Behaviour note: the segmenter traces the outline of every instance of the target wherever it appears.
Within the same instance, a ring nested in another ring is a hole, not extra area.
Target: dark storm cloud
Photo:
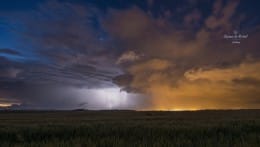
[[[18,36],[20,46],[26,46],[26,49],[0,49],[0,54],[17,55],[22,56],[25,51],[30,53],[21,61],[14,60],[6,56],[0,57],[1,62],[0,87],[0,100],[16,104],[22,102],[21,108],[73,108],[85,106],[91,107],[91,102],[96,102],[97,96],[92,92],[84,89],[106,88],[113,87],[115,83],[124,91],[140,93],[144,94],[145,99],[137,100],[139,109],[152,108],[150,109],[193,108],[203,109],[208,108],[251,108],[259,107],[259,103],[252,103],[252,101],[258,102],[259,73],[259,24],[247,24],[246,12],[237,10],[241,8],[239,0],[226,1],[218,0],[213,2],[207,1],[169,1],[149,0],[123,4],[105,2],[102,6],[98,6],[98,2],[94,3],[97,7],[90,6],[86,3],[51,1],[40,4],[36,9],[19,12],[8,12],[0,13],[10,25],[13,32]],[[232,44],[230,40],[223,39],[223,35],[233,33],[234,29],[238,29],[242,33],[248,33],[250,38],[242,40],[240,45]],[[109,94],[114,95],[114,90],[108,89],[105,94],[97,90],[103,96]],[[116,4],[121,8],[116,9]]]
[[[51,1],[42,4],[35,10],[29,10],[23,13],[17,12],[8,12],[11,14],[4,17],[10,22],[12,26],[11,30],[16,33],[19,37],[21,45],[26,45],[27,50],[32,54],[33,59],[26,57],[22,63],[5,57],[1,57],[0,92],[0,97],[8,101],[16,100],[22,103],[21,107],[42,108],[70,108],[77,107],[78,103],[82,103],[81,97],[85,97],[86,100],[94,96],[90,95],[86,93],[85,96],[78,94],[77,89],[86,88],[101,88],[114,86],[111,82],[113,77],[121,71],[113,64],[115,59],[113,51],[110,52],[111,48],[107,45],[107,41],[102,39],[106,37],[102,29],[98,27],[99,12],[94,8],[67,3],[63,3],[56,1]],[[17,55],[21,55],[20,53],[10,49],[1,49],[0,54]]]
[[[115,67],[113,67],[113,51],[109,52],[106,50],[111,50],[106,41],[99,40],[104,36],[102,30],[97,26],[99,19],[96,15],[99,15],[97,10],[83,6],[66,3],[62,3],[55,1],[51,1],[39,6],[37,10],[28,12],[21,15],[22,20],[18,20],[23,29],[22,31],[16,30],[23,42],[30,45],[30,50],[40,59],[34,63],[25,66],[29,71],[23,74],[32,74],[32,76],[37,76],[37,73],[44,75],[46,74],[46,77],[54,76],[67,77],[69,80],[78,77],[79,80],[84,77],[93,78],[107,79],[117,72]],[[10,20],[15,22],[17,20]]]

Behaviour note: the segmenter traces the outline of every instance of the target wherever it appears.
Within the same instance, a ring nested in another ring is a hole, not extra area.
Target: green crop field
[[[6,147],[11,146],[56,146],[68,146],[103,147],[111,147],[115,146],[124,147],[176,147],[212,146],[221,147],[260,147],[260,110],[235,110],[209,111],[197,111],[191,112],[187,111],[177,112],[161,112],[145,111],[141,112],[135,111],[0,111],[0,146]]]

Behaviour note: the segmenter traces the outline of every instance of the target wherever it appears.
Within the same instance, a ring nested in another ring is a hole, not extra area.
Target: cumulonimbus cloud
[[[34,59],[25,57],[22,61],[9,59],[6,55],[0,57],[1,72],[0,77],[0,95],[5,103],[24,103],[24,107],[70,108],[84,105],[96,101],[90,97],[96,94],[81,94],[83,89],[99,89],[119,86],[125,91],[135,93],[141,93],[141,96],[133,96],[133,103],[138,106],[130,108],[145,109],[186,109],[235,108],[259,108],[259,73],[258,69],[260,56],[259,47],[259,25],[240,30],[249,34],[249,38],[242,41],[238,46],[223,38],[224,33],[232,33],[244,20],[238,9],[239,1],[232,1],[225,3],[219,0],[210,4],[211,10],[209,15],[195,6],[187,8],[178,6],[176,10],[164,10],[156,14],[152,13],[152,7],[155,7],[155,1],[149,1],[148,10],[133,6],[122,9],[108,8],[105,13],[97,8],[70,3],[57,1],[44,3],[34,11],[21,13],[9,12],[7,17],[11,24],[21,25],[24,30],[15,30],[22,42],[31,47],[25,50],[34,55]],[[0,54],[7,54],[21,56],[26,52],[7,49],[1,49]],[[124,105],[126,109],[130,105]],[[86,101],[82,100],[85,95]],[[193,1],[192,5],[197,4]]]

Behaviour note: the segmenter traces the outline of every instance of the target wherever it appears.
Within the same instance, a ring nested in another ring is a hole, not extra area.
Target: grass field
[[[143,112],[131,111],[0,111],[0,146],[6,147],[11,146],[68,146],[105,147],[119,146],[122,147],[165,147],[163,146],[174,147],[212,146],[221,147],[260,147],[260,110],[243,110],[229,111],[231,110],[215,111],[211,111],[197,111],[191,112],[187,111],[179,112],[157,112],[147,111]]]

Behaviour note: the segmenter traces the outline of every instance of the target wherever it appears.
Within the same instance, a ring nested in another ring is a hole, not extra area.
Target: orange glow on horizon
[[[9,104],[5,103],[0,103],[0,107],[9,107],[13,105],[14,104],[7,103]]]
[[[4,108],[13,106],[14,105],[20,105],[20,103],[0,103],[0,107]]]

